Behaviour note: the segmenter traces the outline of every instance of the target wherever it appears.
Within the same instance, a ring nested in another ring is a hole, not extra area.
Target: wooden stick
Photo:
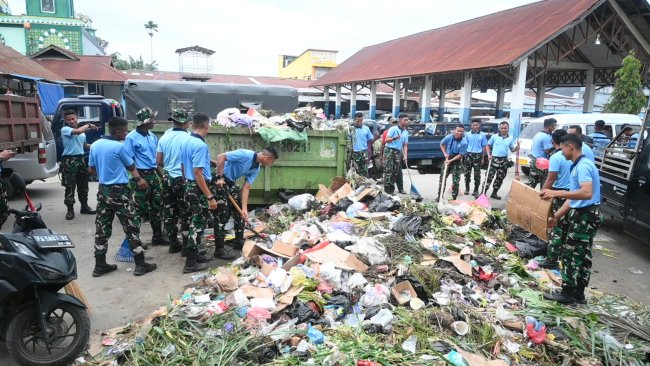
[[[64,288],[66,294],[74,296],[78,299],[85,305],[87,309],[89,314],[92,314],[92,307],[90,303],[75,279],[67,284]]]

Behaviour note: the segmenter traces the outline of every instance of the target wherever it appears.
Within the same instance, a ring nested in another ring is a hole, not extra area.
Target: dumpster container
[[[278,192],[282,189],[289,189],[299,193],[316,193],[319,184],[329,185],[332,178],[345,174],[346,143],[346,134],[336,131],[308,131],[308,143],[303,143],[287,140],[281,142],[268,144],[256,133],[252,133],[246,128],[233,128],[227,129],[221,126],[213,126],[205,140],[210,148],[212,160],[215,160],[218,154],[228,151],[239,149],[246,149],[258,151],[269,145],[275,147],[278,152],[279,158],[272,167],[263,167],[251,189],[249,200],[250,204],[270,204],[276,202]],[[172,126],[167,123],[160,123],[155,125],[154,132],[159,136]]]

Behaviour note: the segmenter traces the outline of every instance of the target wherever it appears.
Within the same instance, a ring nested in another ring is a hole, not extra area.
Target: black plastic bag
[[[401,235],[405,235],[410,234],[416,236],[423,236],[430,231],[431,227],[430,228],[431,217],[427,216],[422,217],[414,215],[408,215],[401,218],[393,225],[392,230],[397,233]]]
[[[341,293],[334,293],[331,295],[326,297],[326,301],[327,305],[335,305],[340,306],[344,308],[346,313],[348,312],[352,305],[351,301],[350,300],[345,294]]]
[[[543,256],[547,254],[548,243],[539,239],[535,237],[535,238],[521,240],[519,241],[515,241],[514,245],[517,249],[517,253],[522,257],[527,258],[533,258],[539,256]]]
[[[293,318],[298,318],[298,323],[312,322],[316,321],[320,319],[320,314],[313,310],[311,308],[309,305],[298,300],[295,300],[290,308],[289,312]]]
[[[348,210],[346,209],[354,203],[349,199],[345,197],[339,200],[336,205],[337,210],[342,211]]]
[[[296,195],[294,191],[285,189],[281,189],[279,193],[278,192],[278,196],[281,202],[286,204],[289,200],[290,199]]]
[[[369,205],[368,208],[370,212],[388,212],[393,211],[400,208],[399,202],[394,201],[390,196],[382,192],[380,192]]]

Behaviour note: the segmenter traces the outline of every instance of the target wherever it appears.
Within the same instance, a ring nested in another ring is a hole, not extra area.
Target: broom
[[[491,167],[492,163],[492,159],[490,159],[488,164],[488,168],[487,168],[485,180],[483,186],[483,190],[482,188],[481,195],[476,199],[487,199],[486,194],[487,187],[489,174]]]
[[[75,279],[67,284],[64,288],[66,294],[73,296],[82,302],[86,307],[89,314],[92,314],[92,307],[90,303]]]
[[[416,186],[415,186],[411,177],[409,169],[407,167],[407,173],[409,177],[410,183],[410,194],[413,195],[420,197],[422,197],[422,196],[419,192]]]
[[[120,262],[125,262],[132,263],[134,262],[134,258],[131,252],[128,240],[128,238],[125,238],[120,247],[118,251],[115,255],[113,260]]]
[[[440,194],[438,198],[438,202],[441,202],[443,197],[445,193],[445,191],[447,179],[448,164],[445,162],[444,172],[443,173],[441,185],[440,190]]]

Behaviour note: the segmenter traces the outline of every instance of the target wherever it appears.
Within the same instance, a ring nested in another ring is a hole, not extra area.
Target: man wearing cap
[[[96,212],[87,204],[89,188],[88,187],[88,176],[87,167],[84,158],[84,149],[88,149],[90,145],[86,144],[85,130],[98,130],[97,126],[90,123],[84,125],[80,127],[78,124],[77,111],[70,109],[63,112],[65,125],[61,129],[61,136],[64,149],[60,166],[61,178],[61,182],[65,189],[64,203],[67,207],[66,220],[70,220],[74,219],[75,188],[76,188],[81,207],[80,213],[85,214],[95,214]]]
[[[232,248],[241,250],[244,243],[244,220],[248,220],[248,202],[250,189],[260,171],[262,166],[271,166],[278,158],[277,150],[269,146],[258,152],[244,149],[235,150],[218,155],[216,163],[215,194],[217,201],[217,209],[215,213],[214,228],[216,242],[215,249],[215,257],[223,259],[235,259],[233,255],[225,251],[224,247],[226,231],[225,227],[232,214],[235,226],[235,243]],[[244,217],[239,213],[229,199],[228,194],[234,199],[242,210]],[[236,185],[236,181],[243,177],[245,181],[240,191]]]
[[[443,182],[447,179],[450,174],[452,175],[452,199],[456,200],[459,190],[459,185],[463,167],[462,160],[467,152],[468,142],[464,137],[465,129],[462,124],[458,124],[455,129],[453,134],[449,134],[442,139],[440,143],[440,148],[445,157],[446,171],[446,176],[444,172],[440,175],[438,195],[439,198],[442,191]]]
[[[162,208],[162,190],[158,174],[156,159],[156,151],[158,143],[158,137],[149,131],[153,126],[156,113],[146,106],[136,113],[136,128],[127,135],[123,148],[126,154],[134,160],[136,168],[139,174],[147,183],[147,189],[140,189],[132,176],[131,183],[136,214],[136,224],[139,228],[144,218],[148,217],[153,231],[152,245],[170,245],[169,240],[162,234],[162,222],[160,213]]]
[[[368,176],[368,170],[367,165],[370,147],[374,137],[368,126],[363,124],[363,114],[360,112],[356,112],[352,134],[353,153],[352,160],[356,168],[357,174],[366,177]]]
[[[156,159],[160,176],[162,176],[162,186],[163,220],[165,233],[170,241],[169,253],[177,253],[187,244],[190,218],[184,192],[185,186],[182,170],[182,149],[184,144],[190,137],[187,128],[190,121],[187,112],[181,109],[174,109],[168,120],[173,122],[173,128],[166,131],[158,143]],[[181,230],[183,234],[183,247],[178,240],[178,230],[177,223],[180,218]]]
[[[409,134],[407,129],[410,119],[408,115],[402,112],[398,117],[398,124],[389,129],[385,140],[386,144],[386,149],[385,153],[386,157],[386,161],[384,171],[384,188],[387,193],[392,194],[394,193],[395,185],[398,175],[402,175],[401,168],[402,161],[406,162],[408,154],[408,142]]]
[[[139,236],[139,227],[136,221],[135,210],[131,202],[131,191],[128,184],[129,180],[126,170],[130,171],[139,189],[144,190],[148,189],[146,180],[140,176],[133,160],[126,152],[122,143],[128,131],[128,123],[125,119],[118,117],[112,117],[108,122],[110,135],[103,137],[91,145],[88,172],[92,174],[97,174],[99,181],[99,185],[97,197],[98,206],[96,220],[95,219],[96,228],[94,252],[96,264],[92,273],[92,277],[98,277],[116,270],[118,265],[106,264],[106,257],[108,242],[112,234],[112,224],[115,216],[117,216],[127,237],[130,249],[134,257],[136,267],[134,271],[134,276],[140,276],[157,269],[156,263],[146,263],[142,243]]]
[[[217,201],[207,184],[212,180],[210,151],[204,139],[208,133],[210,126],[210,119],[205,113],[195,113],[192,119],[193,134],[185,142],[182,149],[182,167],[184,176],[186,180],[185,193],[191,217],[187,247],[187,255],[183,273],[189,273],[207,269],[207,263],[212,259],[204,255],[199,255],[199,250],[201,243],[201,238],[205,229],[210,221],[210,211],[214,211],[217,207]]]
[[[469,195],[470,191],[470,185],[473,169],[474,185],[473,196],[478,197],[481,178],[481,165],[487,143],[486,134],[480,130],[480,120],[474,119],[471,123],[471,130],[469,134],[465,134],[465,137],[468,143],[467,152],[464,161],[466,170],[465,177],[465,195]]]

